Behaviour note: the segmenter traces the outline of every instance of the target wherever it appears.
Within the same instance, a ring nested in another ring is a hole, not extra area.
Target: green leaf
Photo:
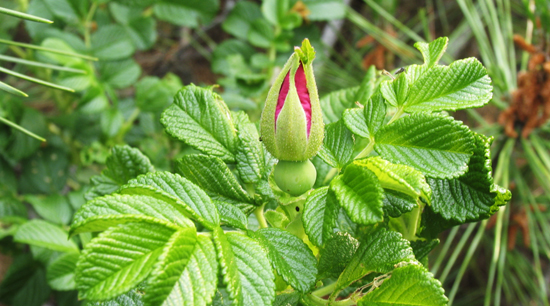
[[[350,131],[359,136],[366,138],[373,138],[376,133],[383,124],[386,114],[386,106],[383,98],[381,94],[376,94],[368,100],[364,107],[348,109],[344,111],[343,118],[345,125]]]
[[[23,219],[26,219],[28,215],[27,212],[27,208],[19,201],[15,197],[3,195],[0,198],[0,220],[4,220],[8,218],[19,217]]]
[[[235,5],[229,14],[225,19],[222,24],[223,30],[241,39],[247,39],[247,33],[248,33],[252,23],[255,20],[262,17],[262,14],[259,6],[255,3],[247,1],[238,1]]]
[[[41,197],[32,195],[26,195],[25,200],[29,202],[40,216],[46,220],[59,225],[67,225],[71,220],[73,212],[68,201],[65,197],[58,194],[53,194],[45,197]]]
[[[22,253],[22,256],[16,256],[3,278],[3,280],[0,284],[0,301],[12,305],[39,306],[43,305],[50,295],[51,291],[46,281],[45,271],[39,262],[33,260],[32,257]]]
[[[233,56],[240,57],[244,60],[251,58],[256,52],[254,48],[248,44],[242,41],[235,39],[229,39],[224,41],[217,46],[212,53],[212,71],[216,73],[227,75],[232,75],[234,74],[231,68],[231,64],[229,58]]]
[[[9,156],[17,160],[22,159],[30,156],[40,147],[41,141],[28,136],[22,132],[12,129],[13,133],[11,144],[8,147]],[[30,108],[24,108],[21,117],[17,123],[27,130],[42,136],[42,135],[47,129],[45,118],[40,112]]]
[[[379,130],[375,137],[376,139],[375,150],[385,159],[393,163],[408,165],[423,172],[427,176],[439,178],[452,178],[462,175],[467,169],[467,164],[474,150],[474,140],[471,131],[459,121],[455,121],[451,116],[419,113],[406,116]]]
[[[169,134],[200,151],[220,158],[228,162],[235,162],[236,133],[230,113],[220,96],[216,94],[211,89],[204,89],[191,84],[178,92],[174,98],[174,102],[168,109],[164,111],[161,117],[161,122]]]
[[[288,225],[290,221],[288,217],[282,212],[274,210],[268,210],[264,212],[264,216],[268,223],[272,226],[278,228],[284,229]]]
[[[361,160],[354,162],[358,165],[364,166],[373,172],[377,176],[382,188],[391,190],[402,193],[414,198],[423,197],[428,203],[431,198],[431,190],[423,174],[411,167],[405,165],[393,164],[377,156]]]
[[[307,17],[309,20],[314,21],[328,20],[343,19],[345,16],[346,6],[343,0],[305,0],[303,1],[309,13]]]
[[[425,306],[434,306],[447,305],[448,299],[444,296],[444,291],[439,281],[435,279],[431,273],[421,266],[416,264],[411,264],[406,266],[395,269],[391,274],[390,278],[383,281],[382,285],[378,288],[364,296],[358,303],[359,306],[375,306],[398,305]]]
[[[354,107],[354,103],[357,101],[355,97],[359,94],[360,88],[359,86],[355,87],[334,91],[324,96],[320,99],[320,103],[323,114],[324,122],[327,124],[338,121],[341,117],[343,113],[346,109]]]
[[[474,134],[475,144],[475,149],[468,165],[468,172],[462,176],[458,178],[446,180],[428,178],[428,182],[433,190],[432,210],[448,220],[453,220],[461,223],[473,222],[489,218],[492,215],[498,210],[499,206],[505,205],[511,199],[511,192],[496,185],[492,177],[492,170],[490,154],[490,147],[493,139],[479,134]]]
[[[120,192],[124,194],[141,194],[155,196],[156,194],[140,187],[144,186],[148,186],[153,188],[162,194],[175,200],[173,207],[183,214],[188,214],[201,223],[211,229],[219,225],[220,220],[216,206],[204,191],[186,179],[177,174],[173,174],[169,172],[154,172],[139,176],[129,181],[127,186],[123,187]],[[167,203],[173,203],[171,200]]]
[[[483,106],[491,100],[492,96],[492,89],[491,80],[482,64],[476,58],[469,58],[453,62],[450,66],[435,65],[423,74],[411,85],[408,98],[404,106],[405,112],[429,112],[445,110],[456,110]]]
[[[234,205],[225,202],[219,201],[213,201],[218,209],[220,216],[221,222],[226,225],[239,229],[246,230],[247,228],[248,220],[245,214],[239,208]]]
[[[102,233],[87,244],[77,265],[76,274],[76,280],[80,299],[103,300],[113,298],[131,289],[147,278],[161,254],[177,228],[160,224],[148,223],[127,223],[112,228]]]
[[[422,262],[426,257],[426,263],[427,261],[427,257],[430,252],[438,245],[439,245],[440,241],[439,239],[432,239],[434,240],[425,241],[421,240],[411,241],[410,243],[414,253],[416,259]]]
[[[214,17],[219,9],[219,0],[189,0],[185,1],[167,1],[154,3],[153,10],[158,19],[169,22],[176,25],[196,28],[201,23],[207,23],[210,19]]]
[[[275,228],[264,228],[254,232],[254,235],[259,241],[265,250],[269,260],[280,276],[295,289],[301,292],[308,292],[312,288],[316,281],[317,269],[316,267],[317,261],[309,247],[298,237],[286,231]]]
[[[431,68],[433,66],[438,64],[438,62],[446,50],[447,49],[448,41],[448,37],[441,37],[429,43],[417,42],[413,45],[421,52],[424,59],[424,64],[427,68]]]
[[[263,19],[257,19],[251,23],[250,28],[247,35],[247,38],[251,45],[258,47],[265,48],[269,48],[275,39],[275,35],[273,30],[271,26],[268,21],[262,18]]]
[[[197,242],[197,233],[195,227],[189,227],[178,231],[174,233],[168,242],[164,247],[164,249],[153,269],[149,278],[144,299],[146,305],[153,306],[163,305],[168,296],[170,295],[191,258]]]
[[[341,169],[351,161],[353,160],[353,154],[354,140],[351,132],[345,127],[343,120],[339,120],[339,121],[326,125],[325,130],[325,135],[322,147],[318,154],[325,162],[335,168]]]
[[[293,292],[291,293],[286,293],[278,294],[275,299],[273,306],[297,306],[299,301],[302,295],[298,292]]]
[[[153,171],[155,170],[147,157],[141,153],[138,149],[127,146],[116,146],[111,149],[111,153],[106,161],[107,168],[102,171],[101,175],[91,177],[92,187],[86,194],[85,199],[90,200],[96,197],[112,193],[131,179],[137,177],[138,175]]]
[[[403,193],[392,190],[385,190],[383,202],[383,207],[385,214],[393,218],[397,218],[403,214],[412,211],[416,206],[418,208],[417,197],[412,197]]]
[[[174,92],[176,92],[183,87],[180,78],[170,72],[161,79],[153,76],[147,76],[141,79],[136,85],[136,105],[142,110],[150,112],[155,112],[163,110],[171,104],[173,100]]]
[[[152,47],[157,39],[156,20],[150,17],[139,16],[141,17],[132,20],[125,28],[129,37],[132,39],[134,45],[137,50],[146,50]]]
[[[116,61],[100,61],[99,66],[99,71],[101,76],[101,80],[116,89],[124,88],[129,86],[135,84],[141,74],[142,70],[138,63],[134,60],[130,58],[131,59],[127,59]]]
[[[128,292],[118,296],[115,298],[107,301],[99,302],[101,301],[88,302],[87,305],[94,306],[144,306],[143,297],[143,293],[137,292],[137,290],[130,290]]]
[[[80,255],[79,253],[67,253],[60,256],[51,263],[47,268],[47,273],[46,275],[48,283],[51,288],[55,290],[62,291],[74,290],[76,288],[75,277],[75,273],[76,265]]]
[[[209,156],[194,154],[189,154],[176,161],[178,171],[184,175],[188,179],[206,191],[212,196],[219,197],[235,201],[241,203],[251,203],[252,200],[240,185],[225,163],[219,158],[213,156]]]
[[[57,148],[49,147],[50,148],[41,149],[23,162],[23,172],[19,180],[20,184],[20,191],[23,193],[38,193],[51,194],[61,192],[65,185],[68,175],[69,159],[65,151]]]
[[[334,193],[339,203],[346,211],[351,220],[357,223],[366,225],[376,223],[383,220],[383,212],[382,208],[383,190],[375,174],[367,168],[355,163],[353,163],[347,166],[343,174],[338,176],[331,181],[330,188]]]
[[[380,91],[382,95],[386,100],[389,104],[395,107],[402,107],[405,103],[407,99],[409,91],[409,86],[407,74],[405,71],[397,76],[394,80],[390,80],[382,82],[380,86]]]
[[[121,128],[124,123],[124,117],[122,113],[117,108],[112,108],[102,112],[100,120],[101,129],[104,135],[110,138],[118,134]]]
[[[332,235],[334,226],[335,226],[339,211],[339,208],[337,200],[333,192],[327,187],[322,187],[310,193],[304,205],[304,211],[302,217],[304,229],[313,245],[322,246]]]
[[[393,270],[395,265],[402,262],[415,262],[413,251],[409,244],[409,241],[403,238],[400,233],[387,230],[383,228],[368,235],[362,242],[344,271],[338,279],[336,289],[333,293],[334,294],[347,287],[354,282],[371,273],[387,273]]]
[[[268,260],[262,249],[256,241],[239,233],[235,232],[224,234],[220,227],[214,231],[214,236],[222,269],[222,272],[227,289],[234,304],[239,306],[246,305],[256,306],[265,305],[271,305],[275,297],[275,289],[274,276]]]
[[[183,272],[162,306],[205,306],[210,304],[216,289],[218,278],[217,279],[218,265],[214,245],[209,237],[199,235],[193,252]]]
[[[157,197],[145,195],[123,195],[115,194],[97,198],[86,203],[76,213],[71,227],[70,234],[75,235],[84,232],[88,232],[101,231],[113,226],[123,223],[136,222],[148,222],[168,224],[174,224],[181,227],[190,227],[194,226],[192,222],[182,214],[171,204]]]
[[[68,233],[59,227],[43,220],[35,219],[21,225],[16,233],[14,237],[14,241],[47,248],[52,250],[64,252],[79,252],[79,248],[73,241],[68,239]]]
[[[134,54],[135,50],[132,40],[127,33],[123,26],[115,24],[109,24],[99,28],[98,31],[94,32],[91,37],[91,44],[93,47],[92,51],[93,55],[103,61],[116,60],[127,58]]]
[[[248,184],[253,183],[257,183],[260,179],[265,178],[270,169],[272,157],[265,149],[259,139],[260,137],[257,129],[255,125],[251,123],[248,117],[243,111],[234,116],[243,118],[241,122],[237,122],[238,136],[239,140],[237,146],[236,159],[237,163],[236,167],[243,182]]]
[[[328,239],[323,249],[321,249],[319,257],[318,269],[319,273],[317,279],[336,278],[340,275],[351,260],[359,245],[359,242],[348,233],[338,232]]]

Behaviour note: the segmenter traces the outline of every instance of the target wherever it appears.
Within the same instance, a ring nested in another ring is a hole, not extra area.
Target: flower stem
[[[335,282],[331,284],[321,288],[313,292],[312,291],[312,295],[320,297],[322,297],[333,292],[336,286],[337,282]]]
[[[267,228],[268,226],[266,220],[264,216],[264,208],[265,204],[264,204],[259,207],[255,209],[254,213],[258,221],[260,228]]]

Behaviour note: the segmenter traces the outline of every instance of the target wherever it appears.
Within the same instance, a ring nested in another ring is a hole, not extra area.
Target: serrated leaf
[[[182,227],[193,227],[194,225],[189,219],[182,214],[169,203],[156,197],[144,195],[122,195],[117,194],[100,197],[88,202],[81,207],[75,215],[71,227],[70,234],[73,235],[84,232],[88,232],[101,231],[113,226],[123,223],[134,222],[161,222],[170,223]]]
[[[88,201],[96,197],[109,194],[115,191],[121,186],[127,183],[127,181],[138,176],[138,175],[153,171],[155,171],[148,158],[137,149],[126,146],[116,146],[111,149],[111,153],[106,161],[107,168],[102,171],[101,175],[95,176],[91,178],[92,188],[87,192],[85,196]]]
[[[117,297],[107,301],[100,301],[88,302],[87,305],[94,306],[144,306],[143,298],[143,294],[138,292],[135,290],[128,291],[128,292],[118,296]]]
[[[273,306],[297,306],[299,301],[302,295],[298,292],[293,292],[291,293],[284,293],[277,295],[273,304]]]
[[[344,270],[347,265],[351,260],[359,245],[359,242],[348,233],[338,232],[328,239],[323,249],[321,248],[318,266],[318,279],[333,278],[337,278]]]
[[[0,284],[0,300],[4,303],[11,305],[40,306],[44,304],[50,295],[50,289],[46,281],[45,271],[40,263],[34,260],[30,254],[22,254],[18,256],[15,256],[13,262],[9,267]]]
[[[223,30],[239,38],[243,39],[247,39],[247,34],[250,28],[251,24],[254,20],[262,17],[262,14],[260,8],[256,3],[245,1],[237,2],[229,14],[225,19],[222,24]]]
[[[338,121],[341,117],[344,111],[349,108],[353,107],[356,101],[356,97],[359,91],[360,86],[334,91],[324,96],[320,99],[320,103],[323,114],[323,118],[326,125],[327,124]]]
[[[63,196],[59,194],[52,194],[46,197],[42,197],[31,195],[25,196],[25,200],[29,202],[40,216],[50,222],[60,225],[64,225],[68,224],[71,220],[73,212],[67,199]]]
[[[474,150],[474,140],[471,131],[459,121],[455,121],[452,117],[441,115],[419,113],[403,117],[379,130],[375,137],[376,141],[375,150],[385,159],[393,163],[407,165],[421,171],[427,176],[439,178],[451,178],[459,176],[467,170],[467,164]]]
[[[423,197],[428,203],[431,198],[431,190],[423,174],[419,171],[411,167],[405,165],[393,164],[377,156],[356,161],[355,164],[366,167],[374,173],[378,177],[381,187],[387,190],[391,190],[408,195],[414,198]]]
[[[394,265],[403,262],[411,262],[415,261],[413,251],[409,244],[408,240],[404,239],[400,233],[387,230],[383,228],[373,233],[369,234],[362,242],[349,263],[338,279],[335,293],[347,287],[354,282],[371,273],[388,273],[394,269]]]
[[[391,105],[395,107],[401,107],[406,102],[409,92],[409,86],[407,74],[406,72],[401,72],[395,79],[382,82],[380,86],[380,91],[385,100]]]
[[[95,300],[105,300],[113,298],[131,289],[144,280],[150,273],[172,235],[177,231],[177,227],[170,227],[165,224],[145,223],[127,223],[109,229],[88,243],[79,260],[76,271],[76,280],[80,298]]]
[[[254,232],[254,235],[259,241],[266,251],[269,260],[280,276],[295,289],[301,292],[308,292],[312,288],[316,281],[317,269],[316,267],[317,261],[309,247],[298,237],[286,231],[276,228],[264,228]]]
[[[197,235],[195,227],[190,227],[178,231],[174,233],[164,248],[148,279],[148,283],[146,289],[146,294],[144,298],[145,305],[152,306],[156,306],[163,305],[166,300],[179,280],[193,253],[197,242]]]
[[[67,253],[60,256],[53,261],[47,268],[47,272],[46,276],[47,278],[48,284],[52,289],[62,291],[74,290],[76,288],[75,277],[75,273],[76,265],[80,255],[79,253]]]
[[[492,96],[492,89],[491,80],[482,64],[475,57],[456,61],[448,66],[435,65],[424,73],[411,85],[406,103],[403,105],[406,112],[431,112],[445,110],[456,110],[483,106],[491,100]]]
[[[393,218],[396,218],[406,213],[411,211],[418,206],[417,197],[412,197],[403,193],[391,190],[385,190],[384,192],[383,207],[385,214]]]
[[[236,156],[236,169],[238,170],[241,180],[245,183],[256,183],[265,176],[269,162],[271,158],[260,141],[260,137],[257,129],[255,125],[251,123],[247,115],[243,112],[239,112],[235,116],[240,118],[236,123],[238,131],[238,140]],[[266,161],[268,162],[266,166]]]
[[[220,96],[213,92],[212,88],[204,89],[191,84],[185,87],[176,94],[174,98],[174,103],[162,113],[161,122],[164,126],[167,133],[206,154],[218,157],[227,162],[235,162],[236,134],[230,113]]]
[[[421,52],[424,59],[424,65],[429,68],[437,64],[439,60],[447,49],[448,41],[448,37],[441,37],[429,43],[417,42],[413,46]]]
[[[225,198],[231,200],[242,203],[251,203],[252,200],[237,181],[235,177],[225,163],[219,158],[213,156],[209,156],[194,154],[189,154],[176,161],[177,170],[181,173],[188,179],[206,191],[212,196]]]
[[[338,176],[331,181],[330,188],[334,193],[339,203],[346,211],[351,220],[357,223],[366,225],[376,223],[383,220],[383,212],[382,208],[383,190],[375,174],[367,168],[355,163],[353,163],[347,166],[343,174]]]
[[[127,194],[133,194],[135,192],[141,195],[140,186],[149,186],[169,197],[173,198],[176,202],[168,201],[166,202],[173,204],[174,208],[184,214],[188,214],[195,219],[210,229],[219,225],[220,220],[216,206],[204,191],[186,179],[177,174],[166,172],[156,172],[143,175],[129,181],[127,185],[120,189],[120,193]],[[144,192],[144,195],[155,195]]]
[[[288,217],[282,212],[274,210],[268,210],[264,212],[264,216],[268,223],[272,226],[278,228],[284,229],[288,225],[290,221]]]
[[[214,235],[225,283],[232,299],[234,304],[241,306],[271,305],[275,297],[275,286],[273,273],[266,255],[256,241],[241,234],[235,232],[226,234],[219,228],[214,231]]]
[[[414,253],[415,257],[418,261],[423,261],[424,258],[427,258],[428,254],[438,245],[439,245],[440,241],[439,239],[432,239],[434,240],[429,240],[425,241],[421,240],[411,241],[410,243]]]
[[[213,201],[217,207],[220,214],[221,222],[232,227],[244,230],[248,229],[247,228],[248,220],[245,214],[239,208],[234,205],[220,201]]]
[[[386,114],[386,106],[383,98],[381,94],[377,93],[370,98],[365,104],[363,108],[345,109],[343,117],[344,122],[350,131],[359,136],[366,138],[372,138],[381,126],[384,121]]]
[[[461,223],[472,222],[487,219],[497,211],[499,206],[505,205],[511,199],[511,192],[496,185],[492,177],[492,170],[490,152],[490,146],[493,139],[479,134],[474,134],[475,146],[474,153],[468,165],[468,172],[462,176],[458,178],[447,180],[428,178],[428,182],[433,190],[432,210],[447,220],[453,220]]]
[[[313,244],[317,246],[322,246],[325,241],[331,237],[340,208],[333,192],[327,187],[322,187],[310,193],[304,205],[304,211],[302,217],[304,228],[304,230]]]
[[[420,265],[412,264],[395,269],[392,273],[390,278],[385,280],[380,287],[365,295],[358,303],[359,306],[375,306],[398,305],[425,306],[436,306],[447,305],[448,300],[445,296],[440,282],[433,277],[433,275]]]
[[[197,241],[195,248],[183,272],[167,298],[162,305],[165,306],[206,306],[211,302],[216,289],[217,281],[218,264],[216,256],[216,252],[213,244],[210,238],[199,235]]]
[[[334,168],[341,169],[353,159],[353,152],[354,140],[351,132],[345,127],[343,119],[325,126],[325,135],[321,149],[317,155]]]
[[[20,225],[14,237],[14,241],[47,248],[51,250],[66,252],[79,252],[78,246],[73,241],[68,239],[68,233],[59,227],[43,220],[35,219]]]

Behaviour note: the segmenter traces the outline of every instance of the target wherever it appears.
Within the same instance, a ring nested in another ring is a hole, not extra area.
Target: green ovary
[[[279,188],[293,196],[298,196],[310,190],[314,185],[316,178],[316,170],[313,164],[309,160],[303,161],[282,161],[281,159],[275,167],[274,172],[274,179]]]

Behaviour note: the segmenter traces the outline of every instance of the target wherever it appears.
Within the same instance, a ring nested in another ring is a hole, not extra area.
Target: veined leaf
[[[430,252],[440,243],[440,239],[434,239],[432,240],[418,240],[410,242],[412,248],[416,259],[421,262],[423,262],[423,259],[426,258],[426,264],[427,262],[427,257]],[[427,267],[427,264],[424,265]]]
[[[393,218],[397,218],[403,214],[411,211],[418,206],[417,197],[412,197],[403,193],[392,190],[385,190],[384,192],[383,207],[385,214]]]
[[[492,96],[492,89],[491,80],[482,64],[475,57],[456,61],[448,66],[435,65],[420,76],[410,87],[408,98],[404,106],[405,112],[431,112],[445,110],[456,110],[483,106],[491,100]]]
[[[364,296],[358,303],[359,306],[375,306],[398,305],[423,306],[436,306],[447,305],[448,300],[445,296],[440,282],[433,277],[433,275],[420,265],[414,264],[410,264],[403,267],[396,268],[391,274],[390,278],[383,281],[382,285],[378,288]]]
[[[131,179],[137,177],[138,175],[153,171],[155,171],[148,158],[137,149],[126,146],[116,146],[113,147],[109,156],[106,161],[107,168],[102,171],[101,175],[95,176],[91,178],[92,188],[87,192],[85,196],[88,201],[96,197],[112,193]]]
[[[438,178],[451,178],[460,176],[468,169],[467,164],[474,150],[474,139],[471,131],[459,121],[447,116],[421,113],[404,117],[380,129],[376,135],[375,150],[385,159],[393,163],[408,165],[423,172],[427,176]]]
[[[221,222],[232,227],[244,230],[248,229],[247,228],[248,220],[245,214],[237,206],[227,203],[220,201],[213,201],[217,207],[220,214]]]
[[[249,2],[237,2],[229,14],[222,23],[222,27],[224,31],[233,35],[241,39],[246,39],[249,28],[250,29],[252,21],[259,18],[262,18],[262,14],[260,8],[257,3]]]
[[[325,133],[324,142],[318,155],[321,158],[332,167],[341,169],[353,159],[353,152],[354,140],[351,132],[345,127],[343,120],[338,121],[325,126]]]
[[[216,289],[218,278],[217,279],[218,265],[214,245],[210,238],[199,235],[193,252],[183,272],[167,298],[162,305],[165,306],[205,306],[212,302],[212,299]]]
[[[351,220],[357,223],[366,225],[376,223],[383,220],[383,212],[382,208],[383,190],[375,174],[367,168],[355,163],[353,163],[347,166],[343,174],[333,179],[329,187],[334,193],[340,204],[346,211]]]
[[[264,216],[268,223],[273,227],[284,229],[290,222],[290,221],[286,214],[280,211],[276,210],[268,210],[264,212]]]
[[[156,306],[163,305],[166,300],[179,280],[191,257],[194,252],[195,246],[197,242],[197,235],[195,227],[189,227],[178,231],[174,233],[166,245],[148,280],[145,298],[144,296],[145,305],[152,306]]]
[[[395,107],[400,107],[406,102],[409,92],[409,85],[408,81],[409,79],[406,72],[401,72],[395,79],[382,82],[380,86],[380,91],[382,95],[386,100],[389,104]]]
[[[150,273],[172,235],[177,231],[177,227],[170,227],[166,225],[151,223],[127,223],[112,228],[102,233],[87,244],[77,265],[76,274],[76,280],[80,298],[95,300],[105,300],[113,298],[131,289],[144,280]]]
[[[177,168],[180,173],[206,191],[212,196],[216,196],[232,200],[239,203],[251,203],[252,200],[240,185],[225,163],[219,158],[212,156],[193,154],[189,154],[176,161]]]
[[[221,263],[224,280],[234,304],[240,306],[271,305],[275,297],[275,286],[273,273],[266,255],[256,241],[236,232],[225,234],[219,227],[214,233],[219,258]]]
[[[298,292],[293,292],[291,293],[286,293],[278,294],[275,299],[273,306],[297,306],[299,301],[302,295]]]
[[[162,113],[161,122],[169,134],[202,152],[206,154],[218,157],[227,162],[235,162],[236,134],[229,110],[222,100],[220,96],[213,92],[212,88],[204,89],[191,84],[178,92],[174,98],[174,103]]]
[[[304,230],[313,244],[317,246],[322,246],[325,241],[331,237],[338,215],[340,207],[338,206],[337,201],[333,192],[329,190],[329,187],[322,187],[310,193],[304,205],[304,211],[302,217],[304,228]]]
[[[96,301],[87,303],[88,305],[93,306],[144,306],[143,298],[143,294],[136,291],[138,290],[131,290],[110,300],[106,301]]]
[[[76,213],[71,227],[70,234],[73,235],[84,232],[97,231],[101,231],[121,223],[149,221],[154,222],[157,220],[167,223],[171,223],[181,227],[194,227],[193,223],[170,204],[165,201],[152,196],[142,195],[122,195],[117,194],[100,197],[88,202],[81,207]]]
[[[354,282],[369,274],[374,272],[379,273],[388,273],[394,269],[394,265],[403,262],[411,262],[415,261],[413,251],[409,244],[409,241],[403,238],[400,233],[386,230],[382,228],[373,233],[369,234],[362,242],[349,263],[338,279],[336,289],[333,294],[337,293],[341,290],[347,287]]]
[[[324,247],[320,252],[320,256],[318,266],[318,279],[323,279],[331,277],[336,278],[340,275],[351,260],[359,245],[359,242],[348,233],[338,232],[328,239]]]
[[[343,112],[347,109],[353,107],[356,101],[356,97],[359,91],[360,86],[334,91],[322,97],[320,101],[321,108],[323,112],[323,116],[325,124],[327,124],[338,121],[341,117]]]
[[[140,185],[153,187],[153,188],[177,201],[173,207],[183,213],[187,213],[210,229],[218,226],[220,221],[217,209],[208,196],[203,190],[186,179],[177,174],[173,174],[169,172],[155,172],[140,176],[135,179],[129,181],[127,186],[123,187],[120,192],[124,194],[132,194],[132,190],[136,190]]]
[[[429,43],[417,42],[413,45],[421,52],[424,59],[424,65],[428,68],[430,68],[438,63],[439,60],[447,49],[448,41],[448,37],[441,37]]]
[[[273,228],[264,228],[254,232],[254,235],[259,241],[266,251],[269,260],[280,276],[295,289],[301,292],[307,292],[312,288],[316,281],[317,269],[316,267],[317,261],[309,247],[298,237],[284,230]]]
[[[35,219],[25,223],[20,226],[14,236],[14,241],[42,247],[57,251],[66,252],[79,252],[79,248],[72,240],[68,240],[68,233],[59,227],[43,220]]]
[[[386,114],[386,106],[383,98],[381,94],[377,93],[370,98],[364,106],[363,108],[345,109],[343,117],[344,122],[350,131],[359,136],[366,138],[372,138],[381,126],[384,121]]]
[[[47,273],[46,275],[48,283],[52,289],[62,291],[74,290],[76,288],[75,277],[75,271],[77,262],[79,258],[80,253],[67,253],[60,256],[53,261],[47,268]]]
[[[490,146],[493,139],[479,134],[475,134],[475,149],[468,165],[468,172],[464,175],[458,178],[445,180],[428,178],[428,182],[433,190],[432,210],[448,220],[454,220],[460,223],[472,222],[487,219],[497,211],[499,206],[505,205],[509,201],[511,197],[510,191],[500,187],[494,183],[492,176],[492,171],[490,153]]]

